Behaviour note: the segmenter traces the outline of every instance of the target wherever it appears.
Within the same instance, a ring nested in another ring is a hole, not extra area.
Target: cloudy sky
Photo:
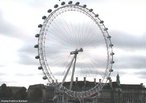
[[[53,7],[55,3],[60,3],[60,1],[56,0],[0,0],[0,85],[3,83],[7,83],[7,85],[17,85],[21,86],[23,85],[27,86],[32,84],[45,83],[42,79],[42,75],[41,71],[38,71],[37,68],[39,64],[34,58],[37,52],[33,47],[37,42],[34,35],[39,32],[37,25],[43,22],[40,18],[44,15],[47,15],[47,10]],[[80,0],[81,4],[87,4],[88,8],[93,8],[94,12],[99,14],[101,19],[105,20],[105,25],[109,28],[109,32],[112,36],[112,40],[114,44],[115,58],[114,56],[115,63],[113,67],[114,71],[112,78],[114,82],[115,76],[118,72],[121,77],[121,83],[126,84],[124,83],[137,84],[144,83],[146,86],[146,62],[145,64],[146,58],[146,28],[145,30],[146,24],[146,16],[145,12],[146,8],[145,6],[146,2],[145,0]],[[73,1],[76,2],[76,0]]]

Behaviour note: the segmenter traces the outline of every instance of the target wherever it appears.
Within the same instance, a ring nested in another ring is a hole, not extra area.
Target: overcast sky
[[[42,79],[42,75],[41,71],[38,71],[37,68],[39,64],[34,58],[37,52],[33,47],[37,42],[34,35],[40,31],[37,27],[38,24],[44,22],[40,19],[43,15],[47,15],[47,10],[53,7],[55,3],[61,3],[57,0],[0,0],[0,85],[3,83],[7,83],[7,85],[17,85],[21,86],[23,85],[27,86],[32,84],[45,83]],[[113,65],[114,72],[112,76],[113,81],[115,81],[115,77],[118,72],[120,75],[121,83],[125,84],[126,83],[138,84],[143,83],[146,85],[146,53],[146,28],[145,30],[146,24],[146,14],[145,12],[146,8],[145,3],[146,5],[146,0],[80,0],[81,4],[87,4],[88,8],[93,8],[94,12],[99,14],[101,19],[105,20],[105,25],[109,28],[109,32],[112,36],[112,40],[114,44],[114,48],[115,56],[114,58],[115,62],[114,67]],[[76,0],[73,1],[76,2]]]

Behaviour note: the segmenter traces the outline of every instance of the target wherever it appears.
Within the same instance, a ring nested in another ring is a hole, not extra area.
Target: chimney
[[[101,79],[99,79],[99,83],[101,83]]]
[[[84,77],[84,84],[86,84],[86,77]]]
[[[96,78],[94,78],[94,82],[96,85]]]
[[[58,80],[56,78],[56,83],[58,83]]]
[[[112,79],[110,79],[109,82],[111,89],[112,87]]]
[[[52,80],[52,83],[54,83],[54,80]]]
[[[78,81],[78,77],[76,77],[76,84]]]

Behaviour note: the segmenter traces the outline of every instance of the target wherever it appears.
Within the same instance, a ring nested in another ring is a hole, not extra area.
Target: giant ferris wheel
[[[39,34],[36,34],[35,37],[38,38],[38,44],[34,46],[38,51],[38,55],[34,58],[39,59],[40,65],[38,69],[43,71],[44,76],[43,79],[48,80],[49,85],[54,85],[60,91],[66,94],[71,97],[80,98],[80,99],[89,97],[94,94],[98,94],[102,89],[107,82],[111,80],[110,76],[113,71],[112,66],[114,62],[113,59],[114,52],[113,51],[113,44],[111,40],[111,37],[108,32],[108,28],[105,28],[104,21],[100,19],[98,14],[94,13],[92,9],[87,8],[87,5],[81,5],[80,2],[73,3],[72,0],[68,2],[62,2],[59,4],[55,4],[53,9],[48,9],[48,16],[43,16],[42,19],[44,20],[43,24],[39,24],[38,26],[40,30]],[[83,91],[77,91],[73,89],[72,90],[75,79],[77,76],[79,80],[83,77],[87,77],[88,81],[92,81],[93,78],[97,78],[101,80],[93,87],[87,90]],[[69,86],[67,88],[64,84],[65,82],[69,82]]]

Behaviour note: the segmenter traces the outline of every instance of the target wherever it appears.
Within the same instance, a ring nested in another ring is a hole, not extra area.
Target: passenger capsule
[[[90,12],[94,11],[92,10],[94,9],[89,9]]]
[[[87,6],[88,5],[83,5],[83,8],[86,8]]]
[[[33,48],[38,48],[38,44],[37,44],[33,46],[35,47]]]
[[[47,76],[44,76],[43,79],[46,80],[47,78]]]
[[[48,17],[44,16],[43,15],[42,19],[46,19]]]
[[[37,56],[36,55],[35,59],[39,59],[41,57]]]
[[[109,69],[109,72],[113,72],[113,69]]]
[[[79,5],[80,3],[81,2],[76,2],[75,5]]]
[[[111,38],[110,34],[109,36],[108,34],[107,38]]]
[[[42,26],[42,24],[39,24],[38,27],[41,28]]]
[[[109,28],[104,28],[104,31],[107,31],[108,29]]]
[[[65,5],[65,2],[62,2],[61,5]]]
[[[110,55],[114,55],[116,53],[112,52],[111,51]]]
[[[39,34],[36,34],[35,37],[39,37]]]
[[[113,46],[112,42],[111,44],[109,44],[110,47],[114,47]]]
[[[69,0],[68,4],[72,4],[74,2],[70,1]]]
[[[98,13],[97,15],[96,13],[95,17],[99,17]]]
[[[105,22],[102,20],[99,22],[102,24]]]
[[[58,6],[58,4],[56,4],[55,3],[54,8],[57,8]]]
[[[52,9],[50,9],[46,12],[51,13],[52,11]]]
[[[41,70],[43,69],[42,66],[39,66],[38,69]]]
[[[114,64],[116,62],[112,61],[111,60],[111,64]]]

